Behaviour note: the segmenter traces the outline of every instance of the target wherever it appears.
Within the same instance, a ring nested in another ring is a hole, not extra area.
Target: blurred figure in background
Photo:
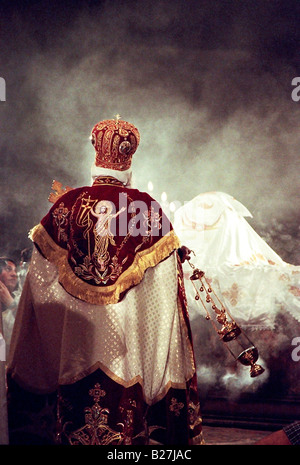
[[[5,257],[0,257],[0,298],[1,308],[2,312],[14,304],[14,293],[18,286],[18,282],[17,265],[15,261],[9,258]]]
[[[6,359],[8,360],[9,351],[12,332],[16,316],[21,290],[19,279],[18,264],[16,261],[9,258],[1,257],[0,260],[0,297],[2,308],[2,319],[3,331],[6,347]]]
[[[14,294],[18,286],[17,264],[11,259],[7,257],[0,257],[0,445],[8,444],[7,411],[6,386],[6,375],[5,373],[6,361],[9,349],[10,333],[8,334],[8,328],[6,324],[9,320],[14,319],[16,314],[17,304],[15,303]]]

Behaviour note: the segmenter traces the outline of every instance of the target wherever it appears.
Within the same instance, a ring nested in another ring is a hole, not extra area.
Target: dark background
[[[48,199],[53,178],[73,187],[90,184],[90,167],[94,159],[94,152],[89,140],[90,130],[98,120],[113,118],[116,113],[139,127],[142,142],[133,160],[136,187],[146,191],[150,180],[155,188],[152,193],[159,201],[162,191],[167,194],[169,200],[182,204],[202,192],[218,190],[233,195],[253,213],[252,225],[285,260],[300,265],[299,196],[300,103],[292,100],[292,79],[300,74],[300,0],[271,1],[214,1],[210,0],[122,1],[104,1],[60,2],[52,1],[0,1],[0,76],[6,80],[6,102],[0,102],[1,210],[0,252],[18,255],[21,249],[29,246],[28,232],[46,213],[50,206]]]

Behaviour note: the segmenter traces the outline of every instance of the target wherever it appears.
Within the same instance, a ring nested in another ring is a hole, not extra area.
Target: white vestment
[[[231,314],[242,327],[253,329],[273,329],[276,316],[280,310],[289,312],[300,323],[300,266],[295,266],[284,262],[276,252],[257,234],[244,217],[253,217],[246,207],[229,195],[221,192],[202,193],[180,208],[175,212],[174,229],[181,242],[194,251],[196,255],[191,257],[191,262],[198,268],[204,271],[207,277],[212,280],[212,285],[228,308]],[[203,310],[195,301],[195,291],[189,279],[192,271],[188,263],[184,264],[186,290],[190,309],[205,316]]]

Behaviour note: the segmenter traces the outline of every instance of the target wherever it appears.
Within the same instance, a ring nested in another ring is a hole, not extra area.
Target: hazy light
[[[177,207],[176,206],[175,202],[171,202],[169,206],[169,208],[171,212],[175,212]]]
[[[152,182],[150,180],[148,183],[148,189],[151,193],[153,191],[154,187]]]
[[[166,202],[167,200],[167,193],[166,192],[162,192],[161,196],[161,200],[162,202]]]

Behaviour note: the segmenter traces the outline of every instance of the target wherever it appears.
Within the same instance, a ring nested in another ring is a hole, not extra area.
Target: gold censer
[[[227,308],[223,304],[213,289],[205,275],[205,272],[197,268],[188,260],[193,272],[190,279],[196,292],[195,300],[201,303],[206,313],[206,319],[210,320],[219,337],[233,357],[243,365],[250,367],[250,376],[255,377],[260,375],[265,371],[263,367],[256,363],[259,356],[258,350],[246,334],[238,325],[231,315]],[[221,325],[220,329],[217,324]]]

